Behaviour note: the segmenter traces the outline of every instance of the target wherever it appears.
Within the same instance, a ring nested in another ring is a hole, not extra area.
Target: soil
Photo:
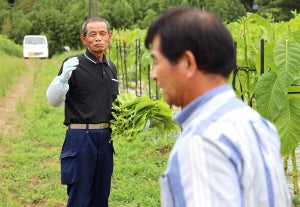
[[[16,120],[18,116],[17,111],[17,104],[21,101],[25,99],[27,92],[32,85],[33,81],[33,76],[35,68],[36,69],[34,60],[26,59],[27,66],[27,70],[24,74],[17,78],[14,85],[7,92],[5,97],[1,99],[0,100],[0,134],[16,134],[20,133],[20,129],[15,124],[15,120]]]

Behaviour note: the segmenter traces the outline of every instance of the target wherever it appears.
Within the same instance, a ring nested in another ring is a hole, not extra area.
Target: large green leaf
[[[281,109],[280,115],[275,119],[274,123],[278,130],[279,134],[281,138],[281,152],[284,156],[288,155],[293,151],[295,147],[297,147],[300,141],[300,99],[298,98],[292,98],[294,99],[289,99],[286,103],[285,107]]]
[[[293,17],[295,18],[291,18],[287,23],[288,24],[291,31],[294,31],[299,29],[300,27],[300,19],[299,12],[298,14]]]
[[[270,22],[271,21],[269,21],[265,19],[261,16],[257,14],[250,14],[248,17],[248,21],[251,22],[255,21],[257,23],[263,27],[268,33],[268,35],[264,35],[263,39],[273,39],[273,31],[272,26]]]
[[[286,93],[283,89],[280,82],[278,81],[277,74],[272,72],[267,72],[269,73],[264,73],[259,79],[255,88],[256,98],[257,107],[257,111],[263,116],[269,120],[271,121],[275,120],[284,106],[286,101]]]
[[[130,103],[136,99],[136,96],[134,94],[128,93],[124,93],[117,96],[119,97],[114,101],[120,103],[121,105],[126,103]]]
[[[275,43],[272,43],[268,42],[268,43],[264,45],[264,71],[266,72],[268,71],[277,72],[277,68],[274,61],[273,57],[273,53],[275,45]],[[258,58],[259,60],[259,65],[256,67],[260,67],[260,60],[261,62],[260,58]]]
[[[157,128],[160,134],[164,135],[168,132],[170,132],[178,129],[177,123],[172,120],[172,110],[161,100],[152,101],[148,96],[137,97],[136,95],[129,93],[124,93],[119,95],[113,103],[113,107],[112,115],[114,119],[111,122],[111,126],[113,130],[112,138],[116,135],[121,134],[125,137],[130,141],[136,138],[139,133],[143,132],[149,128]],[[147,125],[150,124],[150,126]]]
[[[293,37],[295,40],[296,41],[300,44],[300,29],[296,30],[296,31],[292,33]]]
[[[287,91],[290,86],[298,76],[298,71],[300,67],[300,45],[295,41],[287,38],[284,40],[280,40],[276,45],[274,49],[274,60],[276,65],[278,69],[278,77],[284,88]]]

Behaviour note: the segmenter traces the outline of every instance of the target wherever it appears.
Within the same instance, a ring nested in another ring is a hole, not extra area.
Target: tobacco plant
[[[288,157],[292,156],[294,194],[298,195],[298,171],[296,163],[295,150],[298,146],[300,141],[300,78],[299,74],[300,70],[300,16],[294,12],[295,18],[286,23],[273,23],[272,20],[265,19],[260,16],[255,14],[251,14],[243,18],[239,24],[229,25],[230,30],[235,32],[235,39],[237,42],[237,69],[246,69],[248,70],[238,71],[234,82],[237,94],[262,115],[269,120],[274,123],[279,133],[281,141],[281,154],[285,157],[284,168],[287,169]],[[262,39],[265,42],[262,49],[260,43]],[[237,33],[238,26],[240,26],[239,36]],[[263,56],[260,55],[263,48],[264,50]],[[265,58],[262,64],[261,58]],[[263,73],[260,68],[264,68]]]
[[[149,129],[156,129],[163,137],[169,132],[176,131],[178,128],[177,124],[172,120],[172,109],[168,106],[161,100],[157,100],[153,101],[149,97],[145,95],[138,97],[131,93],[124,93],[119,95],[113,103],[112,111],[113,119],[111,122],[113,134],[112,135],[113,138],[120,135],[130,141],[138,137],[138,134]]]

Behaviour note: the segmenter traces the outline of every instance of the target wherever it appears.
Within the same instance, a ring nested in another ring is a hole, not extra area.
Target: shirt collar
[[[87,48],[85,52],[84,51],[84,56],[91,62],[95,64],[99,64],[100,63],[99,59],[92,54]],[[102,63],[106,63],[108,66],[108,61],[105,54],[103,54],[103,59]]]
[[[232,89],[231,85],[227,84],[213,89],[204,94],[193,101],[184,108],[183,108],[181,112],[180,112],[174,117],[174,121],[176,121],[179,125],[183,125],[184,122],[200,107],[204,105],[210,100],[214,97],[227,91],[232,90]]]

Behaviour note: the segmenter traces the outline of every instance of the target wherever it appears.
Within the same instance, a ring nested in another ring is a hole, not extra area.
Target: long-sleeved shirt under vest
[[[75,70],[73,71],[68,83],[64,84],[61,82],[58,76],[52,81],[47,91],[48,100],[57,106],[61,104],[61,102],[65,101],[65,117],[64,124],[68,126],[69,124],[76,123],[85,124],[106,123],[110,121],[112,117],[111,114],[112,103],[119,93],[118,87],[117,72],[116,66],[103,55],[103,61],[101,62],[87,50],[83,54],[77,55],[79,60],[79,64]],[[58,74],[60,75],[62,71],[62,66]]]
[[[230,85],[225,85],[208,92],[191,103],[174,118],[181,126],[182,132],[170,154],[167,169],[161,177],[161,201],[163,207],[284,207],[291,206],[289,191],[283,169],[282,159],[280,153],[280,142],[277,131],[273,125],[236,97]]]

